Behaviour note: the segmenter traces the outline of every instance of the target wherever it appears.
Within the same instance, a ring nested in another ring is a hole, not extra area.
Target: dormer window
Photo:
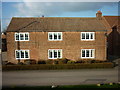
[[[81,32],[81,40],[88,41],[95,40],[95,33],[93,32]]]
[[[29,33],[28,32],[24,33],[20,33],[22,32],[18,33],[15,33],[15,41],[29,41]]]
[[[48,40],[51,41],[61,41],[62,39],[62,32],[48,32]]]

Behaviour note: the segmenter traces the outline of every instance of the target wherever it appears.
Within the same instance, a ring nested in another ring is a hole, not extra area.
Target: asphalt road
[[[103,83],[118,82],[118,69],[116,68],[112,69],[89,69],[73,70],[45,70],[29,71],[11,71],[3,72],[2,75],[2,85],[5,86],[35,86],[52,85],[71,85],[88,84],[92,84]]]

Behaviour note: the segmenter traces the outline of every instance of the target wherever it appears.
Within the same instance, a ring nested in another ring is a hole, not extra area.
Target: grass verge
[[[9,87],[11,86],[7,87],[3,87],[3,89],[1,90],[38,90],[51,89],[62,89],[60,88],[65,89],[70,89],[77,88],[75,89],[80,88],[120,88],[120,85],[118,84],[111,85],[107,84],[105,84],[100,86],[94,85],[67,85],[59,86],[52,88],[52,86],[32,86],[34,87],[30,86],[31,87],[25,86],[21,87],[17,86],[13,86]]]

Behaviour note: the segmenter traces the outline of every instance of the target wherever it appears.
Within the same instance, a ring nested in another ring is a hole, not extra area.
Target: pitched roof
[[[120,26],[120,22],[119,24],[118,21],[120,18],[120,16],[103,16],[106,20],[110,26],[111,28],[115,26],[119,26],[118,25]]]
[[[35,32],[41,31],[39,32],[44,31],[104,31],[106,30],[105,26],[101,23],[100,23],[98,19],[94,18],[87,18],[71,17],[35,17],[31,18],[27,17],[29,18],[24,17],[26,18],[20,17],[22,18],[13,17],[8,27],[7,31],[22,31],[33,32],[37,31]]]

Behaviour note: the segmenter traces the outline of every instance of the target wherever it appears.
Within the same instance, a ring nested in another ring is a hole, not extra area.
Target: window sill
[[[94,57],[80,57],[83,59],[92,59],[96,57]]]
[[[17,41],[30,41],[28,40],[14,40]]]
[[[50,59],[62,59],[60,58],[47,58]]]
[[[96,41],[94,40],[80,40],[83,41]]]
[[[64,41],[62,40],[47,40],[50,41]]]
[[[21,60],[26,59],[31,59],[29,58],[16,58],[16,60],[23,59]]]

